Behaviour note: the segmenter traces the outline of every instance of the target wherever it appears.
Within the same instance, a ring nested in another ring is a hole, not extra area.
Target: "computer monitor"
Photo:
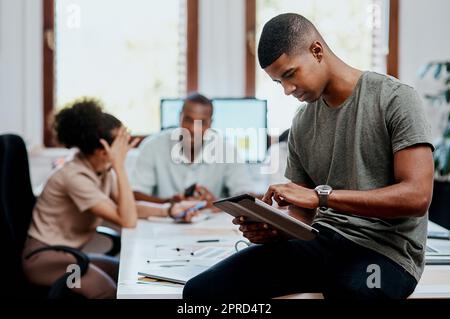
[[[249,163],[259,163],[265,160],[267,148],[267,101],[250,98],[217,98],[212,100],[214,109],[213,116],[212,128],[220,132],[230,144],[236,147],[237,151],[242,159]],[[180,99],[162,99],[160,108],[161,124],[161,129],[165,129],[179,126],[179,118],[184,100]]]

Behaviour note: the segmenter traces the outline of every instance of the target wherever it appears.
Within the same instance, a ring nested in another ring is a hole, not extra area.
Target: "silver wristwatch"
[[[327,185],[320,185],[316,187],[315,190],[318,195],[319,199],[319,209],[322,210],[326,210],[328,207],[328,198],[332,191],[333,190],[331,186]]]

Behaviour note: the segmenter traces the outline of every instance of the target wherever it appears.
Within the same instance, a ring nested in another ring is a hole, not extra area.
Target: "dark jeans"
[[[415,289],[417,282],[413,276],[396,263],[383,255],[354,243],[328,228],[316,224],[315,227],[319,229],[320,235],[312,241],[293,240],[276,242],[263,245],[253,245],[233,255],[188,281],[184,288],[183,297],[187,299],[214,299],[269,298],[295,293],[310,292],[322,292],[325,298],[382,299],[400,299],[408,297]],[[374,279],[375,273],[369,265],[379,265],[379,283]]]

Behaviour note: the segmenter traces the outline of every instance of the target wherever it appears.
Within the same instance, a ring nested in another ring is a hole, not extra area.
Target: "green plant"
[[[424,79],[423,78],[428,75],[428,73],[432,70],[434,79],[439,80],[443,83],[442,87],[437,90],[437,92],[429,93],[425,94],[424,98],[428,100],[433,104],[437,102],[443,102],[449,104],[450,102],[450,61],[445,61],[443,62],[432,62],[428,63],[425,67],[420,73],[420,78]]]
[[[440,142],[436,144],[435,149],[434,155],[434,160],[436,176],[438,178],[442,178],[450,175],[450,115],[449,115],[447,127]]]
[[[419,75],[421,79],[428,78],[431,82],[432,86],[428,87],[428,91],[423,94],[424,99],[428,102],[429,105],[441,107],[448,107],[450,104],[450,61],[446,61],[442,62],[431,62],[426,65]],[[435,167],[435,179],[450,181],[450,114],[447,114],[447,121],[445,129],[442,136],[439,141],[435,143],[435,151],[433,155]]]
[[[436,89],[435,91],[424,94],[424,98],[432,105],[436,105],[441,106],[450,104],[450,62],[432,62],[427,64],[420,74],[420,78],[425,78],[431,71],[434,80],[436,81]],[[435,143],[435,150],[433,155],[434,159],[435,177],[438,180],[450,180],[450,115],[449,113],[447,120],[446,128],[439,142]]]

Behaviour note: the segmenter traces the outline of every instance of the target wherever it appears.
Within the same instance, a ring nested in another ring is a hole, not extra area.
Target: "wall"
[[[30,146],[40,145],[42,141],[42,53],[41,47],[42,39],[42,0],[0,0],[0,133],[13,132],[22,135]],[[203,61],[199,67],[199,91],[211,96],[243,96],[245,85],[245,54],[244,47],[245,11],[244,0],[199,0],[199,61]]]
[[[0,0],[0,133],[11,132],[22,135],[26,141],[28,145],[36,145],[42,143],[42,57],[41,51],[42,27],[42,11],[41,0]]]
[[[421,66],[433,60],[450,60],[450,20],[448,16],[450,9],[450,1],[446,0],[400,0],[399,33],[399,78],[403,81],[414,86],[416,83],[417,73]]]
[[[41,35],[42,15],[41,0],[0,0],[0,134],[7,131],[19,133],[24,136],[29,145],[40,144],[42,139],[42,110]],[[210,96],[243,96],[245,84],[245,40],[244,36],[245,18],[245,9],[244,0],[200,0],[199,35],[199,76],[199,90]],[[450,43],[449,39],[450,21],[446,16],[450,9],[450,0],[400,0],[400,41],[399,46],[400,54],[399,77],[403,81],[415,86],[416,74],[421,65],[431,60],[450,59]]]
[[[243,97],[245,94],[245,0],[199,0],[199,62],[199,91],[207,95],[217,97]]]

